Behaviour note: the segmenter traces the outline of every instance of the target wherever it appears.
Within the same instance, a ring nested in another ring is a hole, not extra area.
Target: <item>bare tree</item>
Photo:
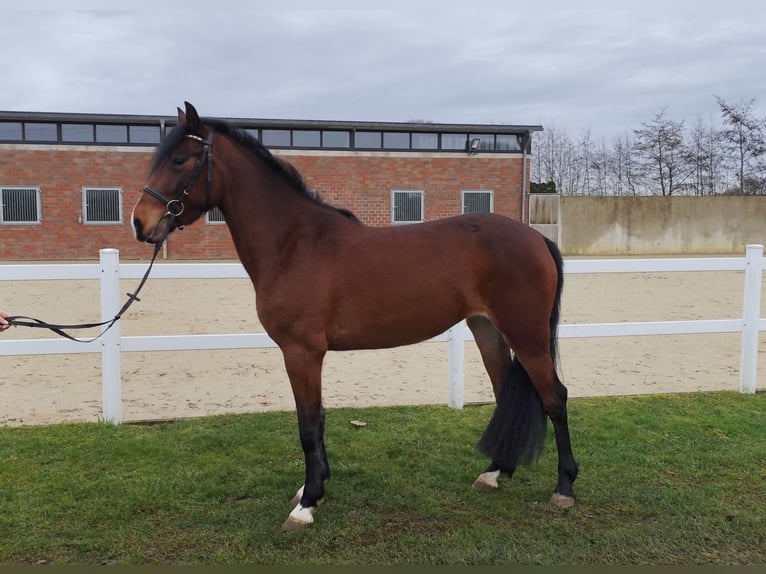
[[[557,191],[564,195],[635,195],[639,193],[638,176],[633,150],[633,143],[627,131],[624,138],[618,137],[613,149],[602,139],[600,144],[595,143],[589,130],[584,131],[579,141],[575,142],[563,131],[554,127],[547,128],[541,136],[536,136],[532,180],[538,183],[553,182]]]
[[[580,187],[581,176],[579,164],[580,155],[578,150],[566,133],[553,127],[544,131],[541,137],[537,141],[533,171],[533,178],[538,182],[554,182],[559,193],[566,195],[576,195]]]
[[[606,142],[602,139],[598,147],[593,150],[590,160],[590,169],[591,175],[590,180],[589,193],[601,196],[608,195],[613,195],[615,186],[614,179],[615,168],[614,161],[614,155],[607,147]]]
[[[716,96],[725,127],[721,133],[724,141],[730,146],[736,155],[737,173],[740,194],[756,193],[757,188],[763,187],[759,183],[759,179],[754,172],[757,160],[766,154],[766,119],[756,117],[753,112],[756,100],[754,98],[747,102],[741,101],[735,104],[730,104],[721,98]]]
[[[634,153],[633,149],[634,145],[629,133],[626,131],[623,137],[618,135],[614,143],[613,167],[614,183],[614,194],[619,195],[637,195],[637,187],[635,179]]]
[[[713,127],[712,122],[706,125],[700,116],[688,136],[684,153],[686,162],[691,171],[687,186],[694,195],[709,195],[717,193],[719,182],[721,178],[721,160],[720,143],[721,133]]]
[[[591,135],[591,130],[587,129],[583,133],[579,143],[579,150],[577,164],[580,170],[582,176],[581,181],[581,188],[578,193],[585,195],[592,195],[591,169],[593,160],[592,156],[593,152],[593,143]]]
[[[659,184],[661,195],[670,197],[677,189],[677,185],[683,178],[682,170],[683,166],[683,123],[670,120],[665,116],[666,108],[662,108],[650,122],[642,122],[642,128],[633,131],[636,137],[635,149],[649,179]]]
[[[700,117],[691,130],[687,131],[683,123],[667,119],[665,107],[655,114],[651,121],[642,123],[640,129],[626,130],[608,145],[602,140],[599,145],[587,129],[576,142],[562,129],[551,127],[535,138],[535,149],[532,180],[541,183],[553,182],[557,191],[565,195],[635,195],[650,194],[673,195],[685,193],[696,195],[727,193],[766,194],[766,118],[758,118],[753,114],[755,100],[732,105],[717,97],[725,125],[723,130],[711,120],[706,123]],[[736,185],[732,180],[736,174]]]

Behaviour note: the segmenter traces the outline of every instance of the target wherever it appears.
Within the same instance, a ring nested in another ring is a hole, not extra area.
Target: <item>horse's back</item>
[[[528,280],[541,273],[547,275],[556,269],[544,236],[523,222],[493,213],[480,213],[455,216],[414,225],[393,227],[378,229],[378,237],[371,242],[375,248],[396,256],[404,266],[420,265],[426,271],[436,276],[463,274],[467,282],[472,278],[477,280],[496,281],[503,276],[508,280]]]

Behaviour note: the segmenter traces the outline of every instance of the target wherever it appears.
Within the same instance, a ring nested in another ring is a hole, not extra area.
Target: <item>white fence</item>
[[[742,318],[676,321],[560,324],[559,336],[563,338],[602,337],[670,334],[728,333],[741,332],[740,393],[755,393],[759,331],[766,330],[766,319],[760,318],[761,283],[764,266],[763,245],[748,245],[745,257],[572,260],[565,261],[565,273],[724,271],[744,271],[744,298]],[[90,343],[80,343],[64,339],[36,339],[0,340],[0,356],[48,354],[101,353],[102,359],[103,419],[116,424],[121,423],[121,352],[135,352],[181,350],[202,350],[275,347],[275,343],[264,333],[121,337],[119,320],[101,339]],[[81,264],[0,265],[0,280],[100,279],[101,297],[101,321],[110,320],[121,307],[119,279],[140,279],[146,270],[145,264],[120,264],[117,249],[101,249],[99,263]],[[464,342],[473,338],[463,322],[430,341],[448,342],[448,405],[454,408],[463,408],[463,362]],[[155,264],[151,279],[243,278],[247,276],[240,263]]]

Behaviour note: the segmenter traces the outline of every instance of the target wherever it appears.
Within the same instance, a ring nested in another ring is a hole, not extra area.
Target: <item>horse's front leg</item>
[[[321,401],[321,368],[325,351],[312,350],[304,347],[283,348],[285,363],[296,403],[300,438],[305,460],[305,481],[297,496],[299,500],[282,526],[282,530],[287,531],[303,527],[313,523],[314,519],[313,515],[324,494],[324,484],[331,477],[324,444],[324,413]]]

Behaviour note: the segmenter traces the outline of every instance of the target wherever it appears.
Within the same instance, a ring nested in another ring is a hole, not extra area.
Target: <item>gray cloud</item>
[[[544,124],[557,126],[575,134],[586,129],[607,137],[636,127],[666,105],[671,118],[692,122],[698,115],[718,117],[714,94],[731,101],[758,99],[760,113],[766,116],[766,9],[753,0],[725,10],[699,3],[671,8],[647,1],[639,7],[603,9],[565,3],[557,7],[513,6],[477,11],[441,9],[442,3],[423,2],[416,10],[249,10],[197,12],[147,11],[87,11],[3,12],[4,57],[0,61],[0,109],[37,111],[171,114],[183,100],[192,101],[203,114],[216,116],[407,121],[417,119],[448,122]]]

